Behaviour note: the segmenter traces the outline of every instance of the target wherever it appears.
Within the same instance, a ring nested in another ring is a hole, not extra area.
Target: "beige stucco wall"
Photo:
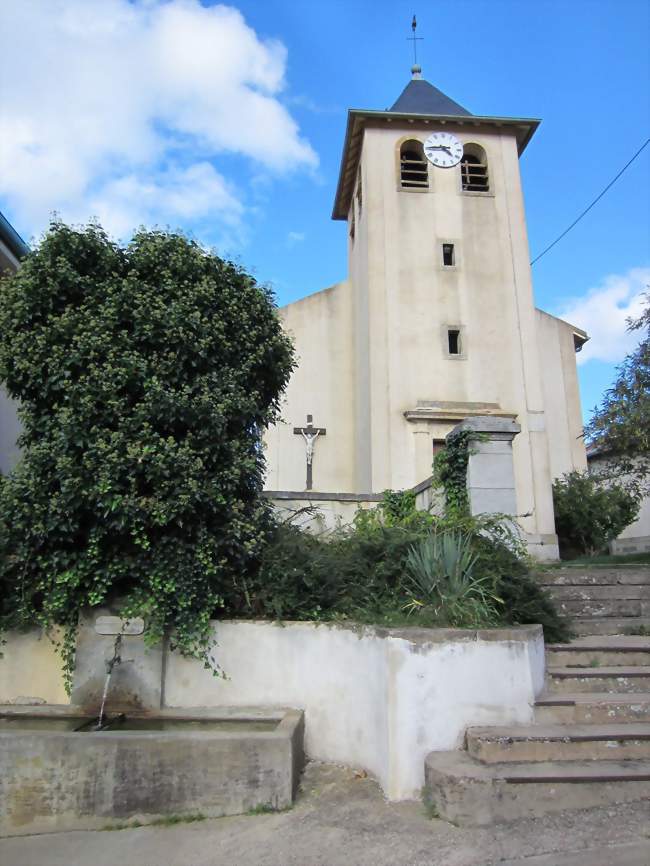
[[[618,553],[622,554],[627,553],[650,552],[650,496],[645,495],[641,503],[641,507],[636,520],[626,528],[616,540],[611,545],[613,553]]]
[[[41,630],[33,629],[25,632],[12,632],[6,635],[6,644],[0,647],[0,703],[11,703],[20,698],[37,698],[47,703],[62,704],[70,703],[63,684],[61,657],[56,653],[54,643]]]
[[[546,423],[550,446],[549,450],[551,474],[553,479],[573,470],[585,471],[587,467],[586,451],[584,442],[578,377],[575,355],[574,337],[575,329],[568,323],[537,309],[537,339],[544,396]]]
[[[313,465],[314,489],[354,493],[354,435],[352,337],[352,296],[347,283],[341,283],[307,297],[280,310],[284,327],[294,340],[298,363],[287,390],[282,406],[282,420],[265,434],[267,468],[266,489],[304,490],[306,479],[305,442],[293,432],[294,426],[305,426],[307,414],[312,414],[314,426],[327,429],[326,435],[317,439]]]
[[[650,494],[646,493],[641,502],[640,510],[635,521],[628,526],[623,531],[615,540],[610,543],[610,549],[613,554],[625,554],[650,552]],[[608,464],[607,455],[593,454],[589,459],[589,471],[597,475],[603,473],[608,475],[613,471]],[[632,480],[629,476],[623,475],[618,480],[624,483]]]

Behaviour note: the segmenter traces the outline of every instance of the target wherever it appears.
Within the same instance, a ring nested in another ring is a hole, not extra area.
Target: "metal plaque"
[[[144,629],[144,620],[141,618],[134,618],[129,620],[125,620],[115,616],[98,616],[95,622],[95,629],[98,634],[103,635],[139,635],[143,633]]]

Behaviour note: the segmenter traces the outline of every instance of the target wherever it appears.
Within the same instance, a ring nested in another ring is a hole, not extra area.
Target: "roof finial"
[[[407,41],[413,41],[414,63],[411,69],[413,79],[419,79],[422,77],[421,72],[421,68],[417,62],[417,41],[423,41],[423,37],[417,37],[416,34],[417,23],[416,16],[414,13],[412,20],[411,28],[413,33],[412,37],[407,37]]]

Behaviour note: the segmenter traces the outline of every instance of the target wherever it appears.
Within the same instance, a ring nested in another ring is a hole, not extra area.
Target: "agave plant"
[[[409,613],[429,609],[436,621],[457,627],[482,625],[494,622],[497,618],[496,607],[502,600],[495,594],[490,577],[480,577],[474,573],[478,558],[472,548],[472,539],[470,535],[456,532],[433,533],[410,549],[406,559],[406,572],[404,586],[410,598],[404,607]]]

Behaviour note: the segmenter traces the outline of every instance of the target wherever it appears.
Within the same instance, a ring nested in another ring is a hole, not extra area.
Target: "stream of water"
[[[104,716],[105,706],[112,674],[112,667],[108,672],[106,678],[104,687],[99,715],[95,730],[101,730]]]

